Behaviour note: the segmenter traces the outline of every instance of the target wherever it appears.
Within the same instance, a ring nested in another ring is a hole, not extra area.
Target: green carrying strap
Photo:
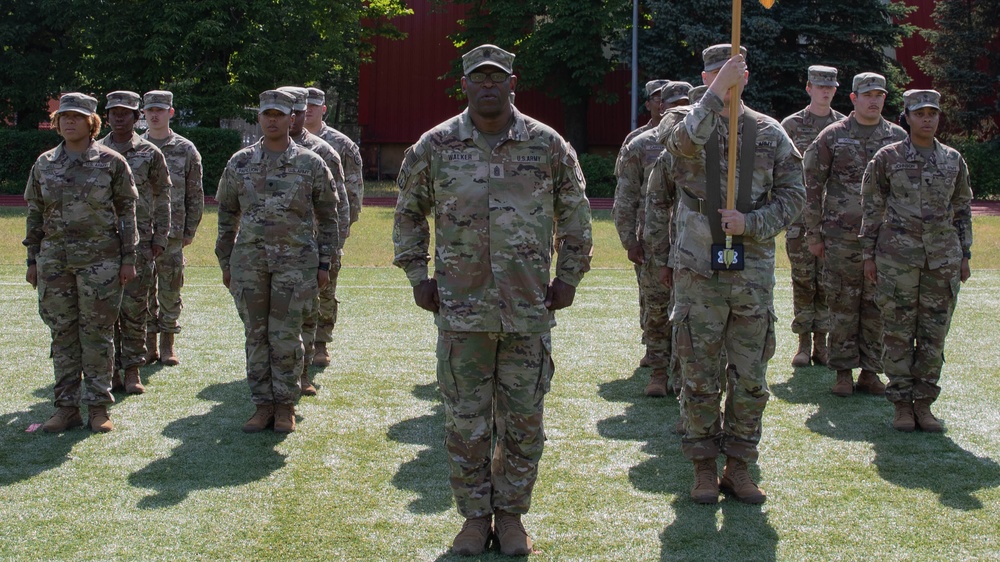
[[[712,133],[705,147],[706,187],[706,206],[704,213],[709,222],[714,243],[719,244],[724,243],[726,236],[722,228],[720,210],[723,200],[721,178],[721,155],[719,147],[719,135],[717,127]],[[736,209],[744,213],[752,211],[752,185],[757,133],[757,122],[758,114],[745,107],[741,119],[743,132],[739,158],[739,180],[737,192]],[[742,236],[733,236],[733,244],[742,243]]]

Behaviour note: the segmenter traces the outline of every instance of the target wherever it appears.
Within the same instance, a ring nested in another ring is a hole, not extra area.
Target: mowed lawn
[[[366,208],[348,243],[339,285],[340,311],[331,367],[314,371],[320,395],[300,401],[298,430],[287,436],[239,432],[252,410],[244,377],[243,331],[231,298],[222,286],[213,253],[216,215],[209,211],[189,256],[177,367],[150,366],[142,370],[148,391],[142,396],[121,396],[111,411],[116,430],[106,435],[78,429],[57,436],[26,431],[53,412],[49,333],[37,314],[37,296],[24,281],[24,209],[0,209],[0,386],[0,560],[444,560],[461,522],[451,498],[443,449],[443,415],[434,382],[436,332],[429,314],[415,308],[404,274],[391,266],[391,209]],[[649,372],[636,369],[640,355],[635,279],[606,212],[595,214],[595,269],[584,279],[573,307],[560,313],[553,334],[557,372],[546,404],[547,445],[531,511],[524,519],[543,560],[1000,560],[1000,349],[996,327],[1000,317],[999,218],[976,217],[973,278],[963,286],[949,339],[940,399],[934,408],[947,425],[946,434],[898,433],[890,429],[891,404],[874,397],[837,398],[828,392],[834,374],[822,367],[792,370],[791,295],[789,272],[780,239],[776,292],[778,350],[768,372],[771,390],[757,475],[769,498],[764,506],[746,506],[727,499],[716,506],[695,505],[687,499],[693,473],[672,430],[678,414],[675,400],[642,397]]]

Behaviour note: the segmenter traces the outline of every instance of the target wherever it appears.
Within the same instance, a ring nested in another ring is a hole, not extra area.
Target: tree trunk
[[[571,104],[564,102],[564,118],[565,138],[571,144],[578,154],[586,153],[589,149],[587,119],[589,100],[587,97],[579,103]]]

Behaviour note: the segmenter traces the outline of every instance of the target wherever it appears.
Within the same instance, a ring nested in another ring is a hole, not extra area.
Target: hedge
[[[0,129],[0,194],[23,194],[27,178],[32,165],[40,154],[58,145],[61,139],[55,132],[49,130],[23,131],[8,129]],[[213,195],[216,191],[219,178],[230,157],[241,148],[241,137],[239,132],[234,130],[196,127],[198,128],[174,128],[176,132],[192,141],[198,149],[203,159],[203,184],[207,195]],[[101,136],[108,133],[104,131]]]
[[[586,193],[589,198],[613,198],[617,182],[614,172],[615,164],[615,157],[592,154],[580,154],[580,164],[586,180]]]
[[[968,164],[970,180],[974,198],[981,199],[995,200],[1000,199],[1000,137],[984,142],[979,142],[972,140],[953,141],[951,145],[962,154]]]

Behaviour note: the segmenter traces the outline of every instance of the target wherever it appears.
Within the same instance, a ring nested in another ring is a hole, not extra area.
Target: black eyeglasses
[[[497,84],[503,83],[508,79],[510,75],[504,72],[497,71],[489,73],[481,72],[472,72],[468,74],[468,78],[474,83],[482,83],[489,79],[492,83]]]

